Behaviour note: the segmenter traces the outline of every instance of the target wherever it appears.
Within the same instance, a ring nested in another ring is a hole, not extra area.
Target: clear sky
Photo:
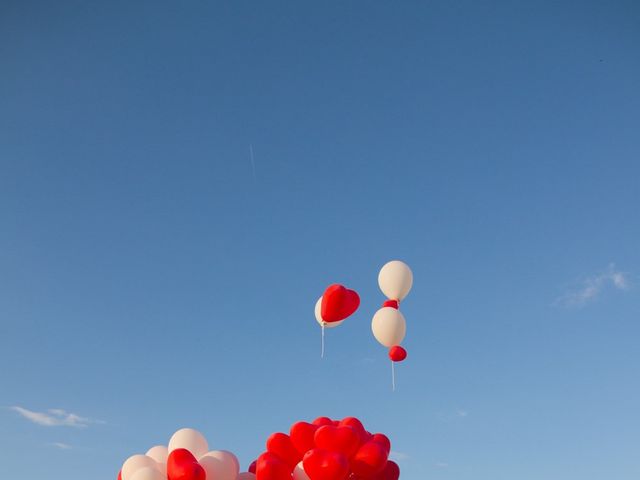
[[[263,450],[266,437],[302,418],[356,415],[372,430],[389,434],[405,480],[628,480],[640,477],[640,254],[640,6],[636,0],[603,2],[337,1],[42,2],[6,0],[0,3],[0,456],[3,478],[61,480],[114,479],[124,458],[166,441],[178,427],[191,426],[205,432],[213,448],[235,451],[244,467]],[[369,320],[384,299],[376,281],[380,266],[398,257],[414,268],[414,288],[401,307],[408,321],[408,360],[397,368],[398,391],[390,392],[390,369],[385,349],[372,338]],[[325,287],[336,281],[360,291],[361,310],[327,336],[327,357],[319,359],[320,334],[312,308]]]

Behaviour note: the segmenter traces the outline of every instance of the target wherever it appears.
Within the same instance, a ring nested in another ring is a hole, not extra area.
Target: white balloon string
[[[391,364],[392,376],[392,391],[395,391],[395,372],[394,363],[392,360]]]
[[[325,345],[324,344],[325,329],[324,322],[321,327],[321,358],[325,357],[324,356]]]

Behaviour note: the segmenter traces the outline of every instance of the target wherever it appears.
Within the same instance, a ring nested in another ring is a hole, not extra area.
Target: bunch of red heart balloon
[[[349,417],[338,421],[323,416],[310,423],[301,421],[292,425],[289,434],[279,432],[271,435],[266,442],[266,451],[250,466],[249,471],[255,473],[258,480],[398,480],[400,473],[398,464],[388,459],[391,447],[389,439],[381,433],[371,434],[356,417]]]
[[[152,447],[144,454],[133,455],[125,461],[118,476],[118,480],[255,480],[255,474],[247,472],[239,473],[239,463],[235,455],[225,450],[210,450],[206,438],[198,431],[188,428],[183,428],[175,433],[168,442],[168,446],[160,445]]]

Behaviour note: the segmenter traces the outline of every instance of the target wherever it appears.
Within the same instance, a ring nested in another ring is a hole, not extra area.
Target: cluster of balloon
[[[406,334],[406,321],[399,309],[400,303],[410,292],[413,282],[413,275],[411,269],[403,261],[395,260],[385,264],[379,272],[378,283],[381,290],[387,298],[380,309],[374,315],[372,321],[372,328],[373,334],[377,341],[389,349],[389,357],[392,363],[392,387],[395,391],[395,374],[394,363],[404,361],[407,356],[406,350],[400,345]]]
[[[258,480],[399,480],[400,473],[398,465],[388,458],[391,446],[388,437],[380,433],[372,434],[368,432],[360,421],[354,417],[345,418],[339,421],[324,417],[319,417],[311,423],[301,421],[292,425],[288,435],[280,432],[272,434],[266,442],[266,450],[249,466],[249,471],[255,473]]]
[[[161,445],[152,447],[144,455],[140,454],[129,457],[124,463],[118,475],[118,480],[255,480],[255,474],[248,472],[239,473],[239,463],[235,455],[230,452],[222,450],[216,450],[210,451],[206,438],[198,431],[188,428],[183,428],[175,433],[168,442],[168,446]]]
[[[331,284],[325,291],[315,304],[315,318],[320,325],[322,333],[321,346],[321,357],[324,357],[324,332],[325,328],[333,328],[343,323],[345,319],[352,315],[358,308],[360,304],[360,299],[358,293],[339,284]]]

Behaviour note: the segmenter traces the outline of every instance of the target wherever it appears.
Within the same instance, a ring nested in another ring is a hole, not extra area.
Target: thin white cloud
[[[442,412],[437,413],[436,416],[439,420],[445,422],[456,421],[464,419],[470,415],[469,411],[464,409],[459,408],[454,411]]]
[[[100,423],[104,423],[104,422],[79,416],[61,409],[50,409],[45,412],[35,412],[19,406],[14,406],[9,408],[16,412],[24,418],[36,424],[49,427],[64,426],[79,428],[85,428],[91,424]]]
[[[59,449],[64,450],[69,450],[73,448],[71,445],[65,443],[59,442],[54,442],[50,444],[48,444]]]
[[[442,468],[446,468],[450,465],[448,463],[442,462],[438,462],[434,464],[435,467]]]
[[[594,300],[608,287],[612,287],[618,290],[627,290],[629,287],[628,273],[617,271],[614,264],[610,264],[607,270],[597,275],[589,277],[581,281],[578,287],[562,295],[555,300],[554,305],[566,307],[582,307]]]
[[[403,452],[393,451],[391,451],[389,455],[389,456],[392,460],[399,461],[399,462],[407,460],[410,458],[408,454]]]

